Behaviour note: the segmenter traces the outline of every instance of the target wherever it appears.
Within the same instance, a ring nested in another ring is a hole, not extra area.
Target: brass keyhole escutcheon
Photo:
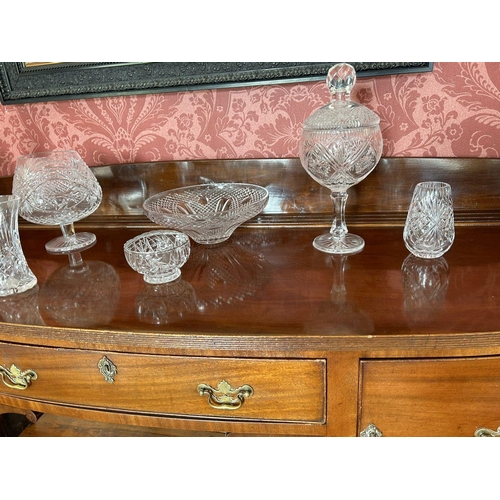
[[[101,373],[107,382],[112,383],[114,382],[114,379],[118,372],[117,368],[111,360],[105,356],[98,362],[98,367]]]

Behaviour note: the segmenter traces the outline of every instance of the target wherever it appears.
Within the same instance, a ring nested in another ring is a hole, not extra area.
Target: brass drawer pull
[[[244,385],[234,390],[227,381],[222,380],[215,389],[208,385],[204,384],[199,384],[197,388],[200,396],[208,395],[208,402],[210,406],[216,409],[227,410],[236,410],[241,407],[245,399],[253,395],[254,391],[250,385]]]
[[[34,370],[29,369],[25,371],[21,371],[15,364],[11,364],[10,370],[0,365],[0,375],[4,384],[9,387],[14,389],[23,390],[27,389],[30,384],[32,380],[36,380],[38,376]]]
[[[500,437],[500,426],[496,431],[486,428],[480,428],[475,431],[474,436],[475,437]]]
[[[382,437],[383,433],[372,423],[370,423],[364,430],[360,432],[360,437]]]

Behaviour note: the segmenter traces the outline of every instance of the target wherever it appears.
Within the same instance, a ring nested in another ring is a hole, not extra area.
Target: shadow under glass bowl
[[[158,284],[171,282],[178,278],[181,274],[180,268],[187,262],[190,254],[190,244],[188,236],[180,232],[174,231],[157,230],[141,234],[127,241],[124,245],[124,252],[126,260],[132,269],[143,275],[145,282],[152,284]]]
[[[269,198],[269,194],[266,188],[256,185],[244,183],[210,183],[179,188],[162,192],[152,196],[145,201],[143,207],[148,218],[155,223],[164,227],[174,229],[185,233],[198,243],[211,245],[220,243],[227,240],[238,226],[257,215],[266,207]]]

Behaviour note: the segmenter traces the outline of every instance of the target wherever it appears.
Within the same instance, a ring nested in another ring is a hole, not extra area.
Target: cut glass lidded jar
[[[379,116],[367,107],[351,100],[350,95],[356,81],[356,72],[353,66],[346,63],[333,65],[327,76],[327,85],[332,95],[332,101],[314,112],[305,120],[299,147],[299,153],[302,165],[312,178],[322,185],[330,189],[335,211],[335,218],[329,233],[317,237],[313,243],[314,247],[324,252],[332,254],[350,254],[360,252],[364,246],[364,240],[359,236],[349,233],[345,221],[345,211],[348,189],[361,181],[374,169],[381,157],[383,143]]]

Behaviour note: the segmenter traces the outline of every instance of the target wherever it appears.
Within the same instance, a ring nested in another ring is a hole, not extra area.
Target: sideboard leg
[[[21,409],[0,404],[0,437],[13,437],[18,436],[29,426],[37,422],[37,421],[42,414],[38,412],[34,412],[30,410]]]

